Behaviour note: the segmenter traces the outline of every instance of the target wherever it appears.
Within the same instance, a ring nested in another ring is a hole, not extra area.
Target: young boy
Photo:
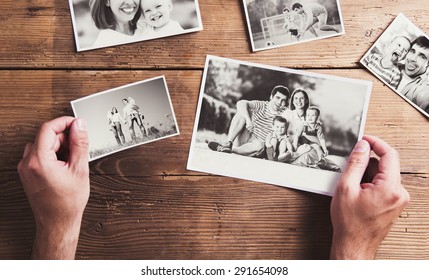
[[[283,8],[283,13],[285,17],[285,22],[283,26],[282,26],[288,33],[290,37],[290,41],[295,41],[299,40],[298,35],[301,23],[301,16],[295,12],[291,11],[287,8]]]
[[[287,131],[287,123],[286,119],[280,116],[277,116],[273,118],[272,132],[268,134],[265,143],[267,156],[269,160],[273,160],[286,161],[292,157],[292,146],[290,142],[286,133]]]
[[[408,52],[411,46],[411,43],[409,39],[403,36],[397,36],[392,39],[386,46],[381,54],[375,53],[368,56],[364,59],[364,63],[366,64],[367,68],[374,72],[377,75],[384,81],[391,86],[396,89],[398,86],[401,79],[401,73],[398,67],[398,62],[404,59]]]
[[[141,0],[141,6],[144,20],[147,25],[147,27],[144,33],[150,36],[162,36],[173,35],[179,33],[185,30],[181,26],[177,21],[171,20],[170,15],[173,8],[172,0]]]
[[[320,111],[316,106],[311,106],[307,109],[305,123],[302,129],[301,135],[299,139],[300,144],[307,144],[314,149],[317,153],[319,161],[323,158],[329,154],[324,137],[323,131],[320,121],[319,123]]]

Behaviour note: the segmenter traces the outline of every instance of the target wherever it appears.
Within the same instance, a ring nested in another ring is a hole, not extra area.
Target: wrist
[[[36,231],[33,246],[32,259],[74,259],[79,238],[81,223],[81,217],[71,221],[45,225],[36,222]]]
[[[367,241],[363,240],[357,240],[336,238],[334,235],[332,242],[330,255],[330,259],[335,260],[371,260],[375,259],[376,249],[372,251],[371,246],[366,246]]]

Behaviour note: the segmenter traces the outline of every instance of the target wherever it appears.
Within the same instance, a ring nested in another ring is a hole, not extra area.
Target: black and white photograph
[[[164,75],[155,78],[126,85],[98,93],[72,101],[71,105],[75,116],[83,119],[87,122],[89,139],[89,161],[95,160],[113,153],[158,140],[177,135],[179,135],[179,131]]]
[[[203,30],[198,1],[196,0],[69,0],[70,7],[77,51],[82,51],[142,41],[199,31]]]
[[[253,51],[259,51],[311,41],[341,35],[345,33],[340,6],[338,0],[243,0],[246,18]]]
[[[206,62],[198,104],[187,168],[191,170],[268,183],[332,196],[335,185],[355,144],[362,138],[372,86],[372,82],[313,73],[240,61],[208,55]]]
[[[428,75],[429,57],[429,37],[415,25],[403,14],[399,14],[359,62],[367,68],[367,69],[406,101],[413,106],[427,117],[429,117],[429,79]]]

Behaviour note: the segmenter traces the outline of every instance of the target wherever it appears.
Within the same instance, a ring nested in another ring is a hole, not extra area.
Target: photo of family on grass
[[[429,38],[407,18],[403,14],[399,14],[360,61],[365,67],[406,101],[413,106],[427,117],[429,117]]]
[[[338,0],[243,0],[247,23],[253,51],[258,51],[305,42],[341,35],[345,33],[342,18],[340,6]]]
[[[355,143],[362,137],[371,88],[371,82],[336,77],[288,69],[249,63],[212,56],[208,56],[200,94],[195,125],[188,162],[188,169],[275,184],[326,194],[331,194],[332,183],[340,174]]]
[[[179,134],[177,125],[164,76],[127,85],[113,89],[88,96],[71,102],[75,116],[86,120],[88,124],[90,161],[100,158],[113,153],[146,143],[147,143]]]

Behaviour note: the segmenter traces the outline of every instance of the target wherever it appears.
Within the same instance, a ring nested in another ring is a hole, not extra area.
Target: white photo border
[[[166,81],[165,76],[161,75],[156,77],[124,85],[99,92],[71,101],[71,106],[75,117],[80,117],[76,114],[75,105],[76,103],[81,102],[85,100],[95,98],[99,96],[119,90],[150,82],[155,80],[162,79],[165,90],[173,118],[175,126],[177,132],[172,134],[142,142],[109,152],[93,158],[90,157],[88,153],[89,162],[105,157],[109,155],[135,147],[153,142],[171,137],[180,135],[180,132],[175,113],[168,87]]]
[[[341,173],[324,170],[316,169],[289,164],[282,164],[273,161],[263,160],[256,158],[210,151],[207,151],[207,155],[202,155],[203,153],[194,153],[196,146],[196,139],[202,104],[209,64],[211,60],[216,60],[237,63],[243,65],[296,74],[319,78],[327,78],[359,84],[367,86],[359,131],[357,139],[361,140],[363,135],[373,82],[341,77],[285,68],[265,65],[226,58],[216,56],[208,55],[206,60],[197,107],[196,115],[187,165],[188,170],[203,172],[276,185],[325,195],[332,196],[335,190],[336,183],[340,177]],[[294,174],[286,179],[272,174],[286,174]],[[231,156],[234,156],[233,161]]]

